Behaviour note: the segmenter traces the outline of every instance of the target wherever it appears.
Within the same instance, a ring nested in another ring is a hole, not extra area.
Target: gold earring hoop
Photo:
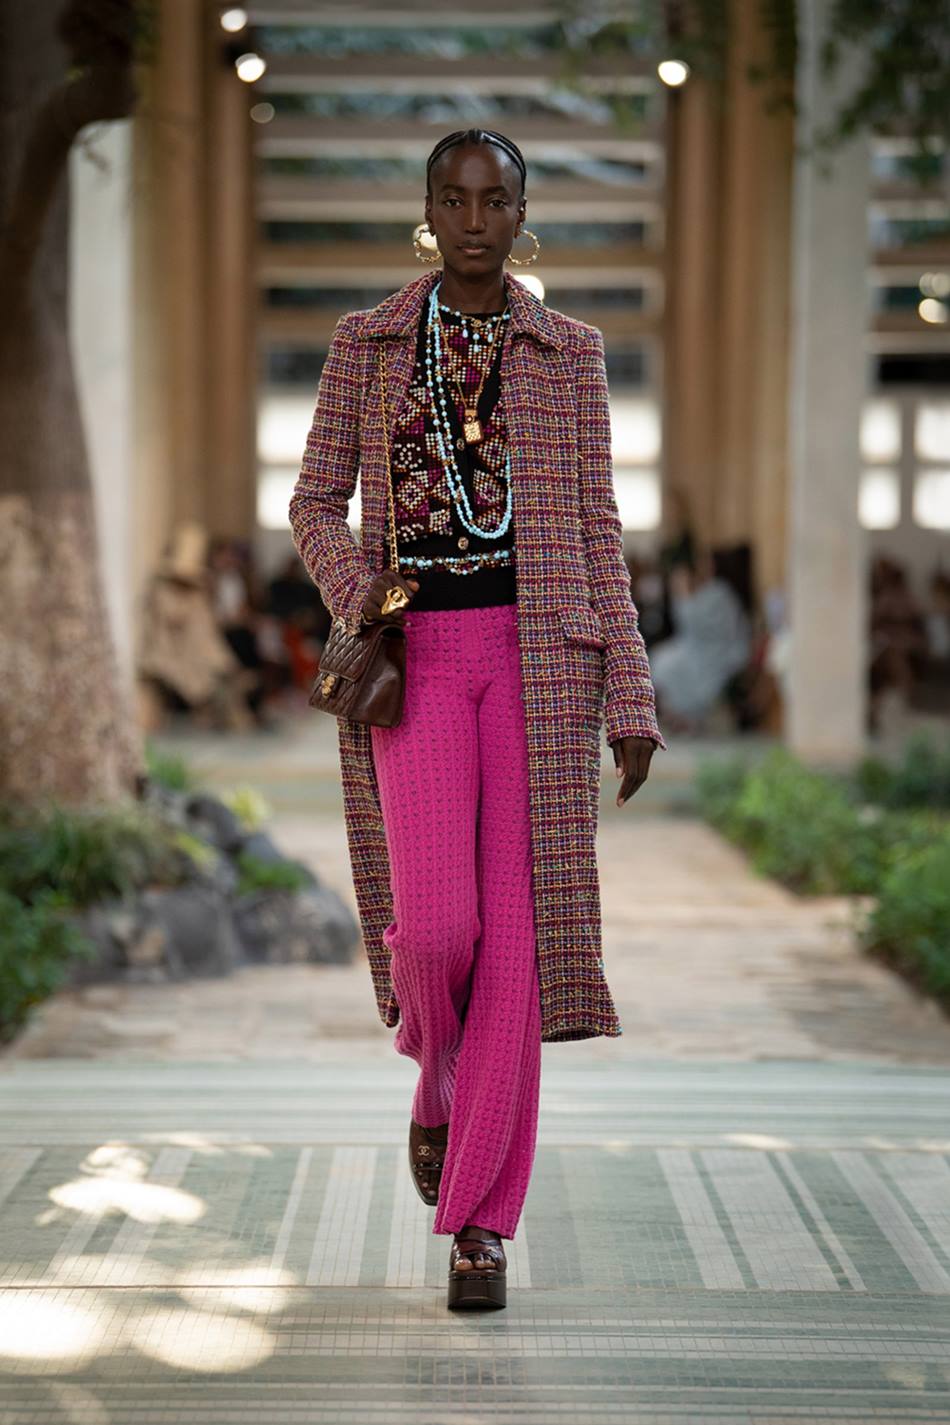
[[[529,265],[533,263],[537,260],[540,250],[540,241],[535,233],[525,227],[519,236],[527,236],[534,240],[534,250],[531,256],[525,259],[519,259],[514,257],[512,253],[508,253],[508,259],[517,265]]]
[[[427,222],[422,222],[413,230],[412,241],[415,254],[419,261],[431,264],[439,261],[443,255],[436,245],[434,253],[423,245],[421,241],[421,235],[424,231],[434,237]]]

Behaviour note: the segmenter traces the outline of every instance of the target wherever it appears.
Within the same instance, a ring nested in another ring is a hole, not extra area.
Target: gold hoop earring
[[[436,245],[434,253],[424,247],[421,241],[421,235],[424,231],[433,236],[427,222],[422,222],[415,227],[412,236],[412,242],[415,254],[418,260],[424,263],[434,263],[439,261],[442,256],[441,252]]]
[[[525,259],[519,259],[514,257],[512,253],[508,253],[508,259],[517,265],[529,265],[537,260],[540,250],[540,242],[536,234],[527,228],[523,228],[520,236],[526,236],[532,238],[535,245],[534,250],[531,256]]]

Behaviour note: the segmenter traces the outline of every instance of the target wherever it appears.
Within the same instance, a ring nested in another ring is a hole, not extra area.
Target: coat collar
[[[415,331],[423,307],[432,289],[441,277],[441,269],[421,274],[370,310],[361,332],[365,336],[403,335]],[[539,341],[560,349],[565,344],[549,309],[508,270],[503,275],[510,313],[509,326],[510,332],[523,331]]]

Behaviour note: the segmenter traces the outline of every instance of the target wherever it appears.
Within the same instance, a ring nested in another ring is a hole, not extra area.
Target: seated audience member
[[[869,723],[871,732],[879,729],[882,699],[889,693],[898,693],[905,705],[910,704],[914,687],[922,673],[927,650],[925,626],[922,610],[909,585],[904,567],[888,556],[881,554],[872,559],[870,571],[870,604]]]
[[[151,699],[146,719],[157,724],[167,711],[188,713],[206,725],[220,727],[247,727],[249,719],[242,710],[241,665],[218,626],[213,608],[207,560],[207,534],[200,524],[182,524],[176,530],[145,595],[142,620],[141,648],[136,665],[140,683]]]
[[[748,664],[752,635],[749,620],[736,593],[727,581],[717,575],[712,554],[704,550],[691,559],[677,564],[670,573],[671,610],[674,633],[650,651],[650,663],[660,716],[666,719],[674,731],[699,732],[730,679]]]

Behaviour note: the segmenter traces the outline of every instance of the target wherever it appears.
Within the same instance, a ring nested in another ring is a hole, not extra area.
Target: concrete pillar
[[[120,674],[131,688],[133,649],[133,490],[129,475],[133,465],[133,359],[131,121],[103,125],[91,141],[92,155],[75,145],[70,156],[70,315],[71,341],[95,499],[104,588]]]
[[[792,352],[789,408],[791,472],[788,530],[788,605],[791,637],[786,741],[799,756],[830,765],[847,765],[863,750],[867,656],[865,544],[857,515],[860,412],[867,381],[865,356],[867,209],[869,190],[869,147],[866,138],[856,138],[835,153],[827,172],[808,154],[796,158],[793,200]],[[843,66],[831,81],[819,73],[819,56],[831,0],[801,0],[798,80],[800,145],[808,145],[855,83],[854,69]]]
[[[782,113],[769,117],[762,126],[758,189],[762,228],[759,277],[752,331],[757,357],[755,389],[757,417],[751,435],[750,532],[755,554],[757,584],[760,595],[783,588],[786,580],[788,473],[788,401],[792,182],[795,129],[791,114]]]

